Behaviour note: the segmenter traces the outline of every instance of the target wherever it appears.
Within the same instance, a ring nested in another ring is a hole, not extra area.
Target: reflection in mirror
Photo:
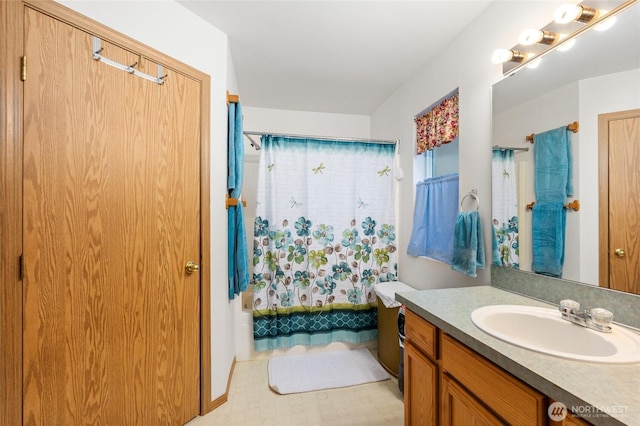
[[[618,15],[616,24],[606,32],[590,31],[578,37],[572,49],[564,52],[556,51],[546,55],[538,69],[523,69],[493,86],[492,146],[531,148],[527,151],[514,151],[517,203],[515,221],[519,231],[514,249],[520,255],[516,266],[522,270],[531,271],[531,242],[532,212],[526,209],[526,204],[535,202],[533,173],[534,169],[533,154],[534,146],[526,142],[525,137],[533,133],[537,134],[579,121],[580,131],[571,135],[574,195],[569,200],[579,199],[581,206],[579,211],[568,210],[566,222],[565,257],[562,278],[597,285],[607,286],[606,279],[600,278],[600,248],[608,246],[606,230],[604,240],[599,242],[599,199],[603,198],[598,189],[600,169],[607,173],[607,165],[599,161],[598,118],[601,114],[640,109],[640,4],[637,3]],[[640,266],[636,265],[628,273],[633,280],[640,282]],[[493,200],[504,198],[504,194],[498,190],[499,186],[493,182]],[[627,261],[640,262],[640,253],[626,256]],[[635,215],[639,211],[637,203],[640,194],[635,193]],[[638,230],[630,230],[639,239]],[[505,265],[504,253],[498,253]]]

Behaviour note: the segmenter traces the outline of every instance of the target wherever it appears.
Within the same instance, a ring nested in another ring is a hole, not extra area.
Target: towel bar
[[[566,128],[576,134],[579,130],[579,123],[580,122],[576,121],[566,126]],[[534,142],[534,138],[535,134],[533,133],[527,136],[526,137],[526,141],[530,142],[532,145]]]
[[[230,198],[227,194],[226,197],[226,208],[228,209],[229,206],[237,206],[240,200],[237,198]],[[246,207],[246,201],[242,200],[241,202],[243,207]]]
[[[226,92],[226,97],[227,105],[230,103],[239,103],[239,95],[236,95],[229,93],[229,91]]]
[[[571,209],[575,211],[579,211],[580,209],[580,203],[577,199],[573,201],[563,205],[565,206],[562,207]],[[528,210],[532,210],[533,206],[537,203],[531,202],[526,205],[526,209]]]

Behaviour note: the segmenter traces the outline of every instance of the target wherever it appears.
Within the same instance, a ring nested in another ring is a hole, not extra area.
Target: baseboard
[[[236,357],[234,356],[229,374],[226,390],[224,394],[210,402],[207,412],[211,412],[226,402],[227,402],[231,383],[236,363]]]

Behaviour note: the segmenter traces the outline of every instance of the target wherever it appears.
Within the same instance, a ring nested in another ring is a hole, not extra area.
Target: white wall
[[[245,131],[267,132],[302,135],[343,137],[364,138],[370,137],[370,117],[361,115],[333,114],[259,108],[243,107],[243,114],[244,118],[243,127]],[[352,345],[345,343],[334,343],[329,345],[316,347],[306,347],[298,346],[294,348],[274,351],[257,352],[253,351],[253,320],[251,308],[251,300],[247,300],[247,310],[238,305],[236,312],[236,356],[239,361],[252,359],[267,358],[277,355],[306,352],[315,352],[327,350],[337,350],[347,347],[375,347],[375,342],[369,342],[359,345]],[[253,247],[253,226],[255,218],[255,206],[259,158],[260,152],[251,147],[249,140],[245,136],[245,172],[242,198],[248,203],[245,212],[245,221],[247,228],[248,247]],[[260,141],[260,136],[252,136],[256,141]]]
[[[521,1],[515,2],[495,1],[448,46],[420,72],[410,79],[376,110],[372,116],[371,136],[377,138],[400,139],[401,166],[406,177],[399,185],[398,221],[399,251],[399,280],[420,289],[488,284],[490,280],[489,268],[479,272],[478,277],[474,279],[451,270],[450,266],[423,258],[410,257],[405,252],[411,232],[416,178],[414,174],[415,150],[413,117],[423,109],[458,87],[460,100],[460,144],[459,148],[460,186],[460,198],[472,189],[477,189],[479,195],[487,265],[490,261],[491,169],[491,86],[502,78],[501,66],[493,65],[490,59],[495,48],[510,48],[516,44],[519,33],[527,27],[540,28],[552,20],[553,11],[562,2],[556,1]]]
[[[227,242],[226,211],[224,201],[226,190],[226,145],[227,123],[226,94],[228,79],[235,83],[232,64],[228,64],[227,36],[174,1],[143,1],[57,0],[62,4],[113,29],[133,38],[184,63],[211,75],[211,255],[211,314],[212,331],[211,335],[212,357],[212,398],[215,399],[225,393],[228,379],[235,352],[233,303],[229,303],[227,293]]]

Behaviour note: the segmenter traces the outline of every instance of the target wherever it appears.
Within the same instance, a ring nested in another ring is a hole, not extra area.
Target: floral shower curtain
[[[492,149],[492,195],[493,251],[493,264],[519,269],[519,244],[517,186],[514,153],[513,149]]]
[[[269,135],[262,138],[253,257],[254,272],[252,282],[254,289],[254,346],[257,351],[300,345],[326,344],[335,341],[356,343],[375,339],[377,335],[377,319],[374,286],[377,282],[396,280],[397,266],[395,227],[393,166],[395,149],[393,145],[385,144],[278,137]]]

